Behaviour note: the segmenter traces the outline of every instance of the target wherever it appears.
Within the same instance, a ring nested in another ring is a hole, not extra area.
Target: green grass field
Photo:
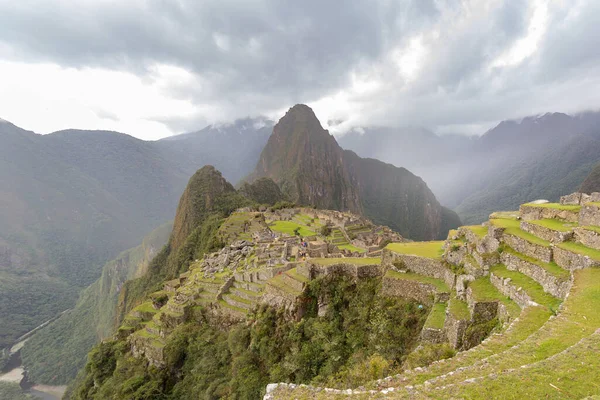
[[[355,258],[348,257],[344,258],[313,258],[309,260],[320,265],[333,265],[343,263],[359,265],[366,265],[381,264],[381,258],[377,257],[370,258],[366,257]]]
[[[316,232],[309,229],[306,226],[298,224],[299,223],[288,221],[274,221],[269,225],[270,229],[276,232],[283,233],[294,236],[295,234],[294,232],[298,227],[300,236],[306,237],[311,236],[316,236]]]
[[[487,235],[488,231],[488,227],[487,226],[475,225],[473,226],[469,226],[465,227],[475,234],[477,236],[480,238],[486,237],[484,236]]]
[[[579,225],[576,223],[571,223],[555,219],[543,219],[541,220],[528,221],[529,223],[537,225],[553,230],[563,232],[570,232],[573,228]]]
[[[399,243],[390,243],[385,248],[399,254],[411,255],[435,259],[441,259],[443,252],[442,246],[444,242],[442,241],[432,241],[428,242],[421,242]]]
[[[592,260],[600,261],[600,250],[593,249],[585,246],[579,243],[573,242],[565,242],[558,244],[558,247],[575,253],[590,257]]]
[[[489,221],[495,226],[505,228],[505,234],[509,234],[526,240],[531,243],[540,245],[546,247],[550,247],[550,242],[546,241],[520,229],[520,223],[518,220],[504,219],[493,219]]]
[[[553,209],[571,211],[578,212],[581,208],[581,206],[577,205],[564,205],[557,203],[548,203],[536,204],[526,203],[528,204],[523,204],[522,207],[548,208],[552,208]]]
[[[366,249],[360,248],[355,246],[351,244],[346,244],[337,246],[340,250],[348,250],[352,252],[365,253],[366,251]]]
[[[446,312],[447,304],[445,303],[435,303],[432,308],[424,326],[425,328],[438,329],[443,329],[446,316]]]
[[[409,272],[405,273],[399,272],[393,270],[389,270],[386,272],[386,276],[395,279],[415,281],[426,284],[430,284],[436,287],[439,292],[449,292],[450,290],[448,286],[442,280],[429,277]]]

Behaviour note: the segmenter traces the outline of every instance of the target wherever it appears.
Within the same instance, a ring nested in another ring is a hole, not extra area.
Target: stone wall
[[[587,194],[578,192],[569,195],[563,196],[561,196],[560,200],[560,204],[565,205],[581,205],[589,201],[589,200],[591,196]]]
[[[445,250],[443,258],[448,262],[455,265],[462,265],[464,262],[464,257],[466,256],[467,252],[466,246],[464,244],[458,245],[454,245],[449,242],[448,241],[449,245],[445,246]]]
[[[527,221],[523,221],[520,223],[520,227],[522,230],[532,234],[537,237],[553,243],[558,243],[566,241],[572,239],[574,235],[572,231],[565,232],[553,230],[537,224],[531,223]]]
[[[536,205],[520,205],[520,214],[522,219],[527,221],[532,220],[547,219],[551,219],[555,218],[564,220],[568,222],[578,222],[579,217],[577,211],[563,210],[547,207],[536,207]]]
[[[425,343],[438,344],[448,342],[445,331],[442,329],[437,329],[424,327],[421,332],[420,336],[420,340]]]
[[[388,276],[384,276],[382,283],[381,295],[389,297],[397,297],[416,300],[424,304],[432,305],[435,299],[436,289],[433,285],[410,280],[396,279]]]
[[[559,247],[554,247],[554,261],[561,267],[568,270],[573,270],[585,268],[596,267],[600,267],[600,261],[596,261],[586,256],[563,249]]]
[[[516,252],[521,253],[547,263],[549,263],[552,261],[553,253],[552,248],[528,242],[527,240],[518,237],[513,235],[508,234],[504,234],[503,238],[504,242],[516,251]]]
[[[476,323],[489,321],[496,317],[498,313],[498,301],[476,301],[472,293],[472,289],[468,286],[466,293],[466,300],[469,307],[471,313],[472,321]]]
[[[380,276],[383,274],[383,269],[380,264],[359,265],[342,262],[330,265],[321,265],[317,263],[313,263],[309,261],[303,266],[297,268],[297,272],[308,279],[314,279],[320,277],[332,275],[343,275],[351,277],[355,279],[361,279]]]
[[[596,204],[589,203],[582,206],[579,215],[579,226],[600,226],[600,204]]]
[[[284,308],[286,311],[293,312],[296,310],[297,306],[298,297],[294,294],[284,290],[278,287],[267,282],[265,286],[265,290],[259,301],[264,304],[278,308]]]
[[[592,248],[600,250],[600,233],[590,230],[582,228],[575,228],[575,235],[576,239],[584,245]]]
[[[463,320],[455,318],[451,313],[447,312],[444,327],[445,334],[447,339],[451,346],[455,349],[461,349],[463,345],[463,341],[464,335],[469,324],[469,320]]]
[[[522,308],[528,307],[536,304],[526,292],[519,287],[515,286],[510,278],[503,278],[492,273],[490,275],[490,282],[503,294],[511,299],[516,303]]]
[[[454,273],[444,266],[442,260],[433,259],[422,257],[394,253],[394,252],[384,249],[384,254],[383,258],[386,262],[385,266],[391,268],[391,267],[416,273],[421,275],[443,280],[449,287],[454,287],[455,285],[456,278]]]
[[[503,252],[501,256],[502,262],[509,270],[517,271],[533,279],[543,287],[544,291],[558,298],[565,299],[567,294],[570,290],[572,283],[571,279],[562,280],[549,273],[543,268],[533,263],[524,260],[508,252]]]

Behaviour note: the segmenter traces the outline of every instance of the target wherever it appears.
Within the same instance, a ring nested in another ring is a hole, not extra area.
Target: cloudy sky
[[[600,108],[600,0],[585,0],[171,0],[0,0],[0,117],[41,134],[67,128],[118,130],[147,140],[202,128],[208,123],[227,122],[239,117],[265,115],[277,120],[288,107],[300,102],[312,105],[321,121],[344,121],[330,128],[337,133],[354,127],[378,125],[422,125],[440,133],[479,134],[501,120],[551,111],[574,112]]]

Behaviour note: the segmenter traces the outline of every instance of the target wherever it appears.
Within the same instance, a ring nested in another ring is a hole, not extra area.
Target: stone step
[[[263,291],[264,291],[264,283],[250,282],[244,281],[240,281],[236,280],[233,285],[234,287],[239,288],[245,289],[254,292],[259,293]]]
[[[594,249],[583,245],[583,244],[575,242],[564,242],[555,246],[553,252],[554,261],[561,267],[567,270],[572,270],[595,267],[600,267],[600,250]]]
[[[490,268],[490,282],[502,293],[518,304],[522,309],[530,306],[541,305],[548,307],[551,311],[557,311],[561,301],[556,297],[544,291],[543,287],[537,282],[524,274],[514,270],[510,270],[505,266],[501,264]]]
[[[577,223],[566,222],[558,219],[542,219],[544,220],[522,221],[520,223],[520,228],[524,231],[529,233],[543,240],[553,243],[560,243],[572,239],[574,235],[574,229],[577,225]]]
[[[251,291],[243,288],[235,287],[231,287],[229,290],[230,293],[236,296],[250,301],[255,302],[259,299],[260,295],[256,292]]]
[[[517,252],[508,246],[504,245],[501,257],[501,261],[508,269],[517,271],[525,275],[539,283],[546,292],[560,299],[564,299],[568,293],[571,287],[572,281],[570,272],[558,266],[555,262],[549,263],[545,263]]]
[[[201,288],[203,292],[217,294],[221,286],[219,285],[210,284],[204,283],[199,283],[199,287]]]
[[[256,303],[231,294],[225,294],[222,298],[226,303],[232,306],[249,311],[253,308]]]
[[[575,228],[575,239],[585,246],[595,249],[600,250],[600,228],[592,226],[585,226],[581,227]]]
[[[542,239],[536,237],[526,232],[521,230],[521,232],[512,233],[504,233],[501,240],[516,251],[538,260],[542,262],[549,263],[553,261],[553,254],[552,247],[550,247],[550,243]]]
[[[577,223],[579,220],[579,213],[582,207],[578,205],[562,205],[558,203],[548,203],[538,204],[528,203],[520,206],[520,215],[523,220],[527,221],[549,219],[558,219],[570,222]]]
[[[293,288],[297,291],[303,291],[306,283],[308,281],[307,278],[297,273],[297,271],[295,268],[284,272],[281,276],[283,281],[289,286]]]

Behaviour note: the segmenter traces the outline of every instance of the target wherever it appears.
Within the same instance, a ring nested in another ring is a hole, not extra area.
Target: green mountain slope
[[[250,181],[263,177],[272,178],[292,201],[302,204],[363,214],[379,224],[388,225],[403,235],[415,239],[435,239],[442,234],[441,226],[450,226],[459,219],[449,210],[442,212],[442,207],[424,181],[407,170],[372,159],[362,159],[352,152],[343,150],[332,136],[323,128],[311,109],[304,105],[296,105],[278,122],[262,153],[253,174],[249,177]]]
[[[34,382],[57,385],[64,384],[71,380],[85,363],[88,351],[100,340],[109,337],[114,331],[118,323],[115,313],[120,290],[125,281],[135,278],[144,274],[149,263],[167,241],[173,225],[168,223],[156,229],[147,236],[140,245],[124,252],[103,267],[101,277],[82,292],[74,309],[62,316],[28,340],[21,352],[22,359],[27,368],[29,378]]]
[[[580,188],[580,192],[587,193],[600,192],[600,163],[595,165],[595,166],[583,182]]]

